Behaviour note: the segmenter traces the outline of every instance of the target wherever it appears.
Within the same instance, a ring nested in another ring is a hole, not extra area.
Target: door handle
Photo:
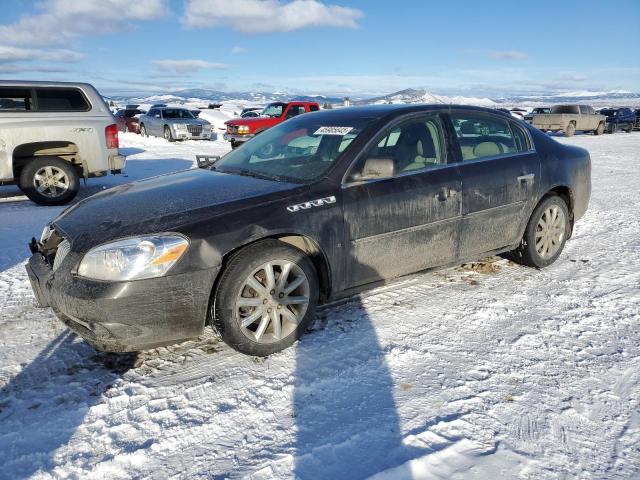
[[[440,189],[434,196],[434,198],[441,202],[446,200],[454,196],[458,193],[456,190],[449,188],[444,188]]]
[[[518,182],[521,183],[532,183],[534,179],[535,175],[536,174],[531,173],[529,174],[522,175],[517,177]]]

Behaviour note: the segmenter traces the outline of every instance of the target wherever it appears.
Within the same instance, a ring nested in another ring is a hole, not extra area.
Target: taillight
[[[113,124],[106,127],[105,129],[106,147],[109,149],[115,149],[119,148],[118,128],[117,124]]]

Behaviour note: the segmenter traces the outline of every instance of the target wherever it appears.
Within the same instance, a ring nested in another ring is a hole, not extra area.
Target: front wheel
[[[175,140],[169,126],[165,126],[164,129],[164,139],[170,142],[174,142]]]
[[[605,127],[604,123],[600,122],[596,130],[594,130],[594,135],[601,135],[604,133]]]
[[[631,133],[633,130],[633,124],[629,124],[626,130],[626,133]]]
[[[518,249],[511,254],[510,258],[524,265],[537,268],[543,268],[553,263],[560,256],[570,232],[570,218],[568,208],[565,201],[559,195],[553,195],[544,199],[535,209],[530,218],[521,243]]]
[[[141,124],[140,127],[140,135],[143,137],[148,137],[148,134],[146,128],[144,124]]]
[[[229,346],[244,354],[259,356],[266,356],[282,350],[290,346],[302,335],[314,318],[319,295],[317,274],[313,264],[304,252],[275,240],[265,240],[252,245],[234,255],[220,278],[212,309],[214,327]]]
[[[26,196],[37,204],[50,206],[57,205],[63,205],[71,201],[78,193],[80,186],[79,174],[73,164],[58,157],[39,157],[30,161],[21,169],[19,180],[19,186]]]
[[[612,134],[616,133],[618,128],[617,124],[613,123],[609,126],[608,133]]]

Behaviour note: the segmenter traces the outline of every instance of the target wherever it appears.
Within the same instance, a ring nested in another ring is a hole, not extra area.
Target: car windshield
[[[287,104],[281,103],[271,103],[263,110],[262,115],[276,118],[281,116]]]
[[[191,119],[195,118],[193,114],[188,110],[183,109],[164,109],[163,114],[163,118],[184,119]]]
[[[230,152],[215,164],[215,171],[248,175],[296,183],[306,183],[322,178],[340,156],[373,119],[369,118],[351,119],[341,122],[333,116],[330,121],[315,115],[304,115],[276,126],[260,134],[239,148]]]
[[[578,106],[564,105],[560,105],[552,107],[551,112],[551,113],[556,114],[579,114],[579,110]]]

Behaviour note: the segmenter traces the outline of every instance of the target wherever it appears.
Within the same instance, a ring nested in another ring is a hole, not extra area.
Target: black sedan
[[[27,269],[40,305],[51,307],[65,324],[99,349],[114,351],[134,351],[198,336],[209,323],[231,347],[251,355],[267,355],[291,345],[313,321],[316,305],[404,275],[506,252],[517,262],[540,269],[557,260],[577,221],[586,211],[590,194],[590,156],[584,148],[562,145],[521,121],[494,110],[469,107],[416,105],[388,105],[341,109],[301,115],[267,131],[209,166],[131,183],[96,194],[66,210],[46,228],[39,241],[33,239]]]

